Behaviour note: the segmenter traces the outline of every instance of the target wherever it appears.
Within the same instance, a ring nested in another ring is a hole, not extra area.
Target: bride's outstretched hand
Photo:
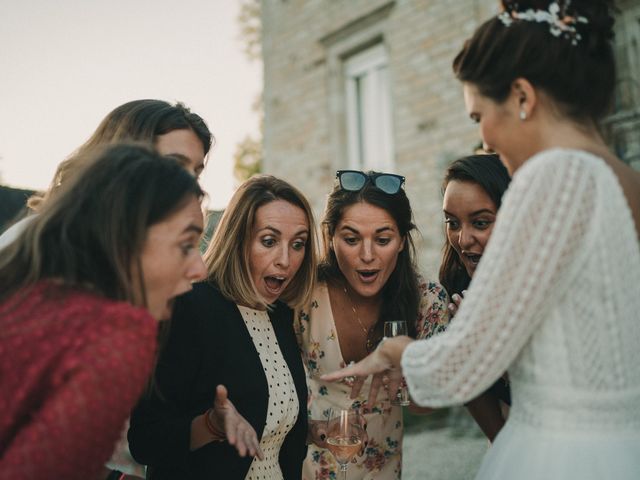
[[[359,394],[365,381],[369,375],[373,375],[371,386],[367,402],[369,406],[374,405],[380,389],[383,388],[395,395],[402,382],[402,373],[400,363],[403,351],[412,340],[404,335],[384,340],[373,352],[359,362],[351,364],[343,369],[320,376],[323,381],[336,381],[351,377],[353,378],[351,398],[356,398]]]

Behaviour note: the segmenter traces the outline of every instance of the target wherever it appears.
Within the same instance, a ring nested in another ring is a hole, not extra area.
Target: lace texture
[[[460,310],[446,331],[427,341],[411,344],[403,354],[402,364],[413,399],[422,405],[441,406],[466,402],[485,390],[508,368],[512,388],[513,406],[509,421],[564,431],[640,430],[640,251],[631,212],[615,175],[602,160],[585,152],[555,149],[543,152],[531,159],[517,172],[505,197],[489,244]]]

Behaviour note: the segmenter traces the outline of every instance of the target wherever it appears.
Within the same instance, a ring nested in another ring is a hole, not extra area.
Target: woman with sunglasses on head
[[[403,336],[389,340],[364,362],[327,378],[377,373],[376,383],[385,370],[396,385],[405,374],[413,399],[421,404],[435,406],[466,401],[486,388],[508,369],[512,396],[510,416],[482,463],[477,479],[637,479],[640,466],[640,324],[637,317],[640,310],[640,174],[619,160],[608,148],[597,127],[611,107],[616,83],[613,38],[614,10],[612,2],[603,0],[543,1],[502,1],[503,12],[482,24],[454,60],[453,69],[462,83],[468,115],[479,124],[485,147],[497,152],[513,178],[504,198],[491,239],[466,296],[449,328],[441,335],[420,343]]]
[[[508,187],[510,180],[508,172],[496,154],[479,154],[458,159],[447,168],[442,187],[446,237],[439,274],[439,280],[451,297],[452,301],[449,305],[450,315],[454,316],[471,281],[484,252],[492,232],[502,197]],[[497,380],[492,387],[475,399],[465,405],[489,440],[493,441],[504,424],[509,405],[511,401],[509,387],[505,375]]]
[[[287,182],[272,176],[253,176],[240,186],[226,208],[205,255],[208,280],[194,285],[193,291],[177,300],[170,331],[156,368],[155,387],[134,410],[128,436],[132,453],[140,463],[148,465],[147,478],[155,480],[183,479],[206,480],[217,478],[228,480],[299,480],[306,451],[307,423],[307,391],[303,366],[293,327],[293,308],[306,303],[313,289],[317,264],[314,220],[310,206],[304,196]],[[228,410],[245,421],[233,426],[223,417]]]
[[[389,403],[397,392],[382,392],[378,398],[366,405],[364,397],[350,398],[351,383],[330,383],[320,380],[320,376],[363,358],[371,352],[383,336],[383,323],[388,320],[405,320],[411,337],[427,337],[445,328],[448,318],[447,310],[448,296],[438,283],[423,280],[417,272],[412,233],[415,229],[409,200],[403,188],[404,177],[383,173],[351,171],[339,171],[337,184],[329,196],[322,227],[324,244],[322,261],[319,270],[319,280],[310,303],[297,314],[296,326],[307,370],[310,399],[310,445],[303,471],[303,480],[338,477],[339,467],[332,455],[326,448],[325,416],[328,409],[355,408],[365,415],[368,439],[362,455],[348,468],[347,479],[399,479],[401,474],[402,408]]]

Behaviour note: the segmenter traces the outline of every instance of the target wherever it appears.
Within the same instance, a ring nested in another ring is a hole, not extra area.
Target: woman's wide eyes
[[[306,242],[302,240],[297,240],[293,242],[292,246],[294,250],[301,250],[305,248],[306,244]]]
[[[377,237],[376,239],[375,237],[375,242],[380,245],[386,245],[390,243],[391,241],[391,237]],[[361,240],[357,237],[344,237],[344,241],[349,245],[355,245]]]
[[[446,218],[445,220],[445,224],[446,224],[448,229],[454,230],[458,228],[459,228],[459,224],[457,220],[450,218]]]
[[[277,239],[273,237],[263,237],[261,240],[261,244],[266,247],[270,248],[274,246],[278,243]],[[301,239],[296,240],[292,241],[291,246],[294,250],[303,250],[306,246],[306,241]]]
[[[273,237],[263,237],[261,240],[262,245],[266,247],[271,247],[275,245],[276,241]]]

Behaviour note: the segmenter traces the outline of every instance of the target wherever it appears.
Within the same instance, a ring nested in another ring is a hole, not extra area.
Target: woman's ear
[[[518,114],[521,121],[525,121],[530,118],[533,114],[538,102],[538,96],[535,88],[526,78],[518,77],[512,83],[510,96],[514,107],[517,108]]]

